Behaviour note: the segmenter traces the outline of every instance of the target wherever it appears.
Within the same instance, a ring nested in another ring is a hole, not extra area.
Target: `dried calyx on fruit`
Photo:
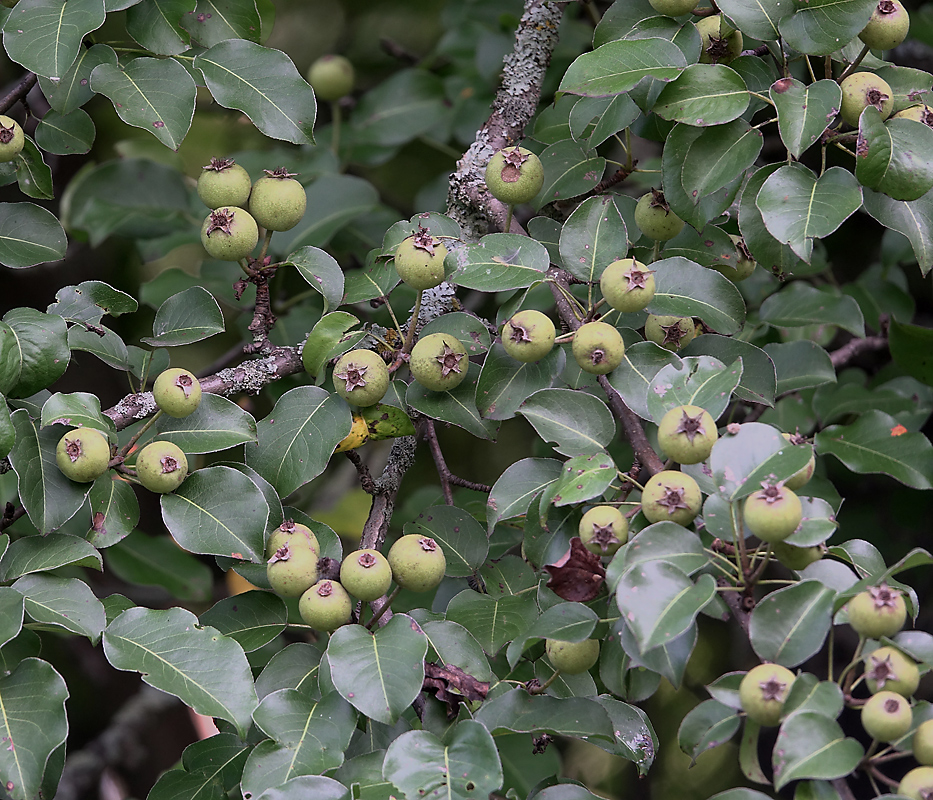
[[[174,443],[163,441],[155,441],[145,446],[139,453],[136,460],[137,477],[144,487],[156,493],[169,493],[178,488],[187,476],[188,464],[184,452]]]
[[[345,588],[337,581],[325,579],[316,583],[305,591],[301,596],[298,603],[299,613],[303,621],[313,629],[328,632],[333,631],[351,621],[353,603]]]
[[[352,552],[344,558],[340,568],[340,581],[345,589],[352,595],[366,602],[370,602],[386,594],[392,582],[392,571],[387,559],[376,549],[363,549]]]
[[[874,73],[866,72],[855,72],[844,79],[841,83],[842,96],[840,110],[840,114],[843,120],[851,126],[858,128],[860,115],[867,107],[875,107],[880,113],[883,120],[891,115],[894,106],[893,91],[886,81]]]
[[[902,629],[907,617],[906,604],[901,593],[887,584],[882,583],[856,595],[847,604],[849,623],[861,637],[879,639],[884,636],[892,636]]]
[[[201,403],[202,393],[200,382],[194,374],[187,370],[180,368],[172,368],[162,372],[156,379],[153,386],[153,396],[156,403],[163,412],[174,418],[181,418],[186,417],[195,411]]]
[[[741,54],[743,46],[743,34],[729,25],[721,15],[713,15],[701,19],[695,24],[701,38],[701,46],[700,63],[713,64],[728,64]]]
[[[283,535],[277,537],[278,531],[272,537],[278,545],[267,560],[267,579],[273,590],[282,597],[299,597],[318,580],[318,562],[320,554],[317,540],[313,533],[309,536],[305,534],[306,527],[291,523],[288,528],[281,529]],[[269,545],[273,545],[272,538]]]
[[[0,162],[6,162],[10,161],[18,154],[22,151],[25,143],[25,136],[22,128],[18,122],[5,115],[0,115]]]
[[[578,526],[578,532],[582,542],[589,551],[602,556],[612,556],[628,541],[628,521],[617,507],[605,505],[599,505],[588,510],[582,517]]]
[[[646,265],[634,259],[628,258],[611,262],[603,272],[600,279],[600,288],[606,300],[613,309],[624,312],[640,311],[648,305],[654,297],[656,289],[654,274]]]
[[[540,159],[532,151],[519,147],[503,148],[492,156],[488,164],[485,173],[485,181],[488,190],[496,199],[508,205],[514,205],[529,202],[536,196],[543,186],[544,172]]]
[[[746,498],[743,509],[745,523],[749,530],[762,541],[768,543],[782,541],[792,534],[800,524],[802,517],[802,503],[795,493],[785,487],[784,482],[772,483],[766,481],[761,484],[763,488]]]
[[[639,230],[650,239],[657,241],[666,241],[676,236],[684,228],[684,221],[672,212],[662,191],[653,188],[639,199],[634,212],[634,219]]]
[[[776,726],[780,720],[784,705],[795,680],[795,675],[785,667],[775,664],[761,664],[748,671],[742,680],[739,689],[739,696],[742,707],[749,719],[763,726]]]
[[[422,338],[417,342],[412,350],[409,364],[412,375],[417,382],[426,388],[435,391],[448,391],[457,387],[466,376],[469,368],[469,361],[466,350],[462,343],[452,335],[444,333],[435,333]]]
[[[709,412],[699,406],[683,405],[669,410],[663,415],[658,428],[658,443],[665,455],[682,464],[695,464],[705,460],[709,456],[713,446],[719,437],[715,422]]]
[[[333,375],[335,391],[350,404],[360,407],[366,407],[377,404],[384,396],[388,388],[390,377],[388,368],[382,358],[373,350],[357,349],[349,352],[340,357],[334,367]]]
[[[861,720],[863,728],[873,739],[883,742],[892,742],[908,733],[912,724],[912,713],[910,705],[906,698],[892,691],[880,691],[868,699],[862,707],[861,712]]]
[[[550,318],[540,311],[529,309],[515,313],[502,327],[502,346],[512,358],[525,363],[538,361],[552,350],[556,336],[556,329]]]
[[[625,351],[624,341],[618,329],[604,322],[595,321],[586,323],[576,330],[572,343],[572,353],[579,367],[586,372],[599,375],[607,374],[618,367],[623,360]]]
[[[225,261],[237,261],[250,255],[258,242],[259,237],[257,223],[250,213],[243,209],[225,206],[213,210],[205,219],[201,229],[201,243],[212,258]]]
[[[56,462],[58,467],[65,476],[76,482],[87,483],[95,480],[107,471],[111,456],[111,450],[108,437],[98,430],[84,427],[67,432],[59,440],[56,450]]]
[[[282,167],[274,170],[264,170],[265,176],[261,178],[253,185],[249,200],[249,210],[257,224],[269,231],[286,231],[296,226],[303,216],[307,205],[307,195],[304,187],[293,178],[296,173],[290,173],[286,168]]]
[[[897,649],[887,646],[877,648],[865,658],[865,679],[869,690],[874,694],[882,690],[892,691],[910,698],[916,691],[919,685],[920,675],[917,663]]]
[[[909,14],[899,0],[879,0],[866,27],[859,34],[859,39],[872,49],[887,50],[892,49],[902,43],[906,37],[910,26]]]
[[[444,264],[447,253],[447,249],[439,239],[432,236],[428,229],[419,226],[418,230],[399,244],[395,252],[394,261],[395,266],[401,280],[415,290],[420,291],[436,287],[446,278]]]
[[[682,472],[671,470],[664,470],[651,477],[645,485],[641,500],[642,512],[649,522],[671,521],[684,526],[689,525],[700,512],[702,505],[702,494],[696,481],[690,476]]]
[[[389,550],[387,557],[395,582],[404,589],[415,592],[425,592],[436,588],[443,578],[446,570],[446,559],[440,545],[432,538],[418,534],[407,534],[398,539]]]
[[[213,210],[225,206],[244,206],[249,198],[251,187],[251,180],[246,170],[232,159],[211,157],[209,165],[204,166],[197,182],[197,192],[203,203]]]
[[[645,323],[645,338],[672,352],[676,352],[684,347],[696,337],[696,325],[692,318],[667,315],[659,315],[649,314]]]

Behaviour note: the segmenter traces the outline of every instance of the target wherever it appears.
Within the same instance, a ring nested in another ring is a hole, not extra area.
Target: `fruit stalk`
[[[127,442],[117,453],[111,463],[117,465],[121,464],[136,443],[156,422],[161,417],[163,413],[159,408],[154,414]]]
[[[390,608],[391,605],[401,590],[401,586],[397,586],[388,596],[379,608],[375,612],[372,617],[367,623],[365,627],[371,631],[373,627]],[[374,605],[380,601],[374,601],[370,606],[376,606]]]

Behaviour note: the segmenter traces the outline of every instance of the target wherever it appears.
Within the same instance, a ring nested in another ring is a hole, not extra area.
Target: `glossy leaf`
[[[681,351],[682,357],[695,356],[704,354],[712,356],[725,364],[732,364],[740,357],[742,364],[742,374],[738,384],[734,390],[735,396],[754,402],[772,406],[776,393],[776,373],[775,364],[766,352],[758,347],[734,338],[705,333],[693,340]]]
[[[314,144],[313,129],[316,113],[316,103],[313,90],[299,74],[289,57],[280,51],[264,47],[244,39],[230,39],[220,42],[195,58],[194,67],[202,73],[215,100],[222,106],[241,111],[267,136],[296,144]]]
[[[815,445],[818,453],[834,455],[852,471],[860,474],[871,473],[881,473],[889,475],[902,483],[917,489],[933,489],[933,446],[923,434],[905,431],[895,418],[880,411],[868,411],[850,425],[832,425],[816,434]]]
[[[486,727],[474,720],[464,720],[449,730],[442,740],[428,731],[410,731],[399,736],[387,750],[383,768],[385,777],[410,797],[435,795],[441,793],[450,800],[471,800],[479,796],[486,796],[501,786],[503,777],[497,747]]]
[[[0,734],[8,745],[0,749],[0,775],[4,780],[10,797],[14,800],[28,800],[40,796],[43,776],[52,753],[65,742],[69,730],[64,705],[70,694],[62,677],[48,662],[35,658],[24,658],[12,672],[0,675],[0,705],[4,709],[0,722]]]
[[[554,505],[559,507],[582,502],[602,495],[617,476],[618,470],[609,454],[604,452],[588,456],[576,456],[564,463],[560,476],[549,489]]]
[[[256,420],[231,400],[216,394],[204,393],[197,409],[186,417],[178,418],[162,416],[157,423],[158,439],[172,442],[177,445],[187,454],[209,453],[227,449],[240,444],[257,441]]]
[[[687,66],[682,51],[669,40],[649,38],[640,40],[623,40],[608,42],[591,52],[579,56],[568,69],[561,80],[560,91],[594,97],[616,95],[629,91],[645,77],[651,77],[664,81],[671,81]]]
[[[540,209],[549,202],[576,197],[594,189],[605,171],[606,163],[604,158],[571,140],[563,140],[547,147],[540,156],[545,172],[543,188],[532,202],[533,208]]]
[[[318,247],[301,247],[287,257],[287,263],[294,265],[300,274],[310,286],[321,294],[325,301],[324,312],[339,305],[343,296],[344,286],[344,275],[339,265],[333,257]]]
[[[756,204],[756,198],[763,184],[782,165],[772,164],[761,167],[749,178],[743,190],[739,205],[739,226],[746,246],[758,263],[766,269],[774,269],[779,274],[789,272],[801,262],[791,248],[774,237],[765,225],[761,212]]]
[[[330,355],[342,340],[347,332],[358,325],[360,321],[356,316],[344,311],[334,311],[323,315],[314,325],[302,349],[302,359],[306,369],[312,376],[318,376],[323,369]]]
[[[61,428],[46,428],[37,430],[25,409],[20,409],[12,413],[11,418],[16,434],[16,443],[8,457],[18,479],[19,497],[32,523],[41,534],[55,531],[76,514],[83,504],[92,484],[79,484],[65,477],[57,466],[55,450],[62,433]]]
[[[733,69],[721,64],[694,64],[686,68],[681,75],[664,88],[656,101],[653,111],[661,118],[699,127],[721,125],[737,119],[747,108],[750,96],[743,80]]]
[[[770,95],[778,114],[778,122],[781,138],[786,148],[796,158],[817,141],[838,113],[841,106],[841,90],[838,83],[828,79],[814,82],[808,86],[793,78],[784,78],[771,85]]]
[[[350,795],[347,788],[334,779],[321,775],[310,775],[291,778],[280,786],[276,786],[263,791],[255,800],[302,800],[302,798],[313,797],[317,800],[348,800]]]
[[[66,246],[66,236],[61,224],[53,214],[45,209],[30,203],[0,203],[0,263],[10,268],[25,268],[48,262],[56,261],[64,257]]]
[[[580,603],[564,602],[553,606],[545,611],[522,635],[511,642],[507,650],[507,656],[510,666],[514,667],[529,644],[541,639],[551,639],[574,642],[579,642],[589,638],[598,621],[598,616],[588,607]]]
[[[923,276],[927,274],[933,264],[933,191],[912,202],[899,201],[879,192],[864,190],[864,209],[875,219],[883,225],[903,234],[909,239]]]
[[[633,565],[623,573],[616,587],[616,602],[628,626],[632,631],[642,650],[647,650],[672,641],[689,628],[700,611],[712,598],[715,593],[715,580],[709,575],[703,575],[695,583],[677,567],[664,561],[652,560]]]
[[[648,394],[652,381],[659,371],[669,365],[682,365],[682,360],[675,354],[654,343],[645,341],[638,343],[627,349],[622,364],[608,376],[610,384],[621,394],[627,406],[643,419],[653,419],[648,407]]]
[[[24,596],[11,587],[0,587],[0,646],[5,645],[19,635],[23,628],[24,614]]]
[[[354,117],[356,130],[354,142],[356,146],[396,147],[405,143],[436,126],[445,116],[443,83],[438,76],[424,70],[409,68],[398,72],[366,93],[356,108]]]
[[[3,30],[3,44],[10,58],[36,74],[51,78],[61,77],[67,72],[76,59],[84,36],[100,27],[105,21],[104,0],[73,0],[65,4],[58,0],[27,0],[27,4],[9,15]]]
[[[170,536],[150,536],[140,531],[131,533],[116,545],[108,549],[105,554],[105,566],[121,579],[134,584],[163,587],[179,599],[205,603],[210,601],[213,577],[210,568],[178,546]]]
[[[730,434],[720,437],[714,445],[709,459],[709,463],[718,492],[725,499],[736,501],[759,489],[762,481],[774,483],[785,480],[807,464],[810,455],[805,448],[794,447],[773,427],[760,423],[743,423],[736,434]]]
[[[835,371],[829,354],[815,343],[808,340],[801,340],[793,342],[766,344],[764,350],[774,363],[777,376],[777,393],[781,394],[828,383],[835,383],[836,379]]]
[[[705,700],[695,707],[683,718],[678,733],[678,742],[681,750],[691,758],[691,766],[696,763],[696,759],[701,753],[725,743],[737,732],[742,719],[733,709],[714,700]]]
[[[515,688],[484,703],[474,717],[494,735],[503,731],[522,732],[542,732],[558,735],[580,737],[595,737],[613,741],[613,730],[609,716],[599,704],[587,698],[569,698],[561,699],[542,694],[530,696],[524,688]]]
[[[403,614],[396,614],[386,625],[373,633],[360,626],[346,625],[332,634],[326,651],[331,670],[331,678],[338,692],[358,710],[372,719],[392,725],[421,691],[424,675],[423,660],[427,650],[427,637],[412,618]]]
[[[182,27],[186,29],[194,40],[203,47],[210,47],[223,41],[240,38],[259,43],[261,32],[261,17],[255,3],[238,0],[198,0],[194,13],[183,16],[181,20]]]
[[[838,684],[829,680],[821,681],[814,675],[806,673],[800,673],[795,680],[787,697],[783,711],[784,717],[794,711],[810,711],[818,713],[831,719],[837,719],[844,707],[844,698],[842,690]]]
[[[486,656],[481,646],[468,630],[459,624],[449,621],[425,622],[423,629],[431,647],[443,664],[457,666],[479,681],[489,681],[493,676]]]
[[[707,409],[715,421],[722,414],[729,402],[732,392],[739,383],[742,373],[741,359],[728,366],[709,356],[685,357],[680,365],[669,365],[662,368],[651,381],[648,392],[648,409],[655,422],[659,423],[667,411],[682,405],[694,405]]]
[[[406,393],[406,404],[416,411],[434,419],[459,426],[478,438],[494,440],[500,427],[497,422],[482,418],[476,403],[476,394],[479,375],[471,368],[466,378],[452,391],[436,392],[422,386],[415,381],[411,382]]]
[[[73,564],[102,571],[103,567],[102,559],[98,551],[84,540],[74,536],[53,533],[43,537],[29,536],[13,541],[0,560],[0,579],[6,582],[12,581],[26,574],[53,570],[66,565]]]
[[[446,560],[446,569],[445,574],[454,577],[463,577],[474,575],[479,568],[485,562],[488,550],[488,543],[486,533],[478,521],[464,510],[453,506],[434,506],[425,510],[412,522],[404,524],[403,534],[417,534],[435,539],[442,547]]]
[[[773,754],[774,786],[779,791],[791,781],[807,778],[829,780],[847,775],[854,770],[864,754],[862,746],[854,739],[846,738],[839,724],[834,720],[814,712],[802,711],[790,715],[781,726]]]
[[[321,661],[321,646],[302,642],[291,644],[279,651],[269,660],[256,682],[257,695],[262,699],[273,692],[285,688],[296,689],[303,693],[316,698],[320,697],[318,690],[318,672]]]
[[[209,627],[201,627],[193,614],[185,609],[152,610],[143,608],[133,608],[124,612],[109,625],[104,635],[104,652],[111,665],[120,670],[140,672],[145,682],[180,699],[199,713],[224,719],[235,725],[241,736],[245,735],[258,702],[245,654],[239,644]]]
[[[612,587],[625,570],[635,565],[650,561],[662,560],[676,567],[687,575],[691,575],[704,567],[708,562],[708,557],[699,538],[696,534],[680,525],[669,521],[661,521],[644,527],[624,550],[621,558],[614,559],[607,571],[607,581]]]
[[[55,393],[43,404],[40,425],[44,428],[48,426],[58,424],[65,425],[75,428],[86,427],[93,428],[107,435],[112,428],[112,421],[103,415],[100,408],[100,400],[96,395],[84,392],[78,392],[69,394]]]
[[[127,31],[140,45],[154,53],[161,55],[176,55],[190,49],[190,36],[180,23],[189,14],[195,10],[197,0],[143,0],[128,10],[126,21]]]
[[[798,7],[793,14],[783,19],[780,24],[781,33],[793,49],[808,55],[826,55],[834,52],[854,38],[867,24],[876,5],[876,0],[814,0],[803,7]]]
[[[467,589],[454,596],[449,603],[447,610],[447,619],[458,623],[470,631],[488,654],[495,655],[505,643],[514,639],[531,624],[538,614],[534,598],[529,595],[508,595],[496,597]]]
[[[745,318],[745,304],[735,284],[717,272],[700,266],[680,257],[674,257],[655,262],[650,267],[655,271],[656,291],[654,298],[647,308],[649,313],[700,317],[712,330],[725,334],[735,333],[741,328]]]
[[[862,193],[853,175],[842,167],[831,167],[818,178],[806,167],[797,163],[779,168],[764,181],[755,201],[768,230],[778,241],[788,244],[797,256],[806,262],[810,261],[814,238],[823,238],[832,233],[862,205]]]
[[[140,517],[139,504],[132,486],[125,481],[108,476],[93,483],[88,498],[90,509],[90,527],[86,535],[87,541],[97,548],[109,547],[121,541],[135,529]]]
[[[526,399],[518,409],[517,413],[529,421],[544,441],[556,443],[554,449],[563,455],[571,456],[601,452],[614,439],[616,431],[615,420],[605,403],[597,397],[566,389],[555,388],[539,390]]]
[[[257,424],[257,444],[248,443],[245,448],[247,464],[273,485],[281,496],[285,496],[319,475],[325,468],[336,446],[350,431],[351,420],[348,407],[335,396],[317,387],[308,386],[290,390],[279,399],[270,415]]]
[[[478,244],[463,247],[448,255],[448,266],[452,271],[449,277],[450,281],[462,287],[482,291],[499,291],[530,286],[534,283],[542,280],[549,265],[549,260],[546,249],[539,243],[529,237],[503,233],[493,233],[483,237]]]
[[[703,128],[697,136],[695,131],[689,131],[689,126],[679,126],[672,131],[665,149],[671,141],[678,137],[678,132],[687,127],[689,145],[679,169],[679,182],[684,192],[696,207],[704,197],[723,188],[742,175],[757,159],[763,144],[763,137],[760,131],[753,128],[744,120],[739,119],[729,123]],[[669,168],[664,176],[664,186],[667,191],[672,176]]]
[[[758,0],[754,3],[747,3],[742,0],[723,0],[719,5],[720,9],[747,35],[764,41],[777,39],[780,35],[779,25],[783,18],[787,17],[793,11],[782,4],[781,0]]]
[[[820,650],[832,624],[832,605],[836,593],[816,581],[803,581],[797,584],[782,588],[766,596],[752,612],[749,629],[749,637],[753,648],[760,659],[791,667],[799,665]]]
[[[79,320],[97,325],[105,314],[114,317],[137,311],[139,304],[135,298],[102,281],[84,281],[79,284],[64,287],[55,294],[55,302],[48,307],[47,312],[58,315],[70,321]]]
[[[522,403],[531,395],[552,385],[563,369],[566,357],[562,348],[556,347],[546,356],[537,362],[519,362],[507,354],[502,344],[496,343],[490,349],[485,358],[476,389],[476,404],[484,419],[503,420],[514,417]]]
[[[853,298],[817,289],[803,282],[798,281],[790,284],[778,292],[769,296],[762,304],[760,311],[761,319],[777,327],[795,327],[814,324],[835,324],[856,336],[864,336],[864,320],[860,309]]]
[[[111,47],[101,44],[95,44],[88,48],[80,47],[76,59],[72,65],[60,79],[54,80],[43,76],[39,76],[39,84],[44,95],[53,109],[66,116],[89,101],[94,94],[90,87],[90,74],[98,64],[105,63],[116,64],[118,59],[116,54]]]
[[[933,330],[920,326],[903,324],[891,319],[889,334],[889,343],[892,356],[896,364],[908,374],[925,384],[933,387],[933,358],[931,354],[933,350]]]
[[[559,476],[562,469],[562,462],[554,459],[534,458],[526,458],[511,464],[500,476],[493,486],[487,501],[486,511],[488,531],[490,535],[497,522],[525,514],[533,500],[545,487]]]
[[[166,146],[174,150],[180,146],[191,125],[195,109],[196,86],[188,71],[173,59],[137,58],[124,65],[100,64],[91,72],[91,88],[111,99],[120,118],[129,125],[147,130]]]
[[[27,196],[42,200],[51,200],[54,196],[51,169],[45,162],[41,152],[30,137],[26,136],[23,149],[15,160],[17,180],[20,190]]]
[[[36,622],[85,636],[93,643],[97,643],[106,624],[103,606],[86,583],[75,578],[65,578],[44,574],[32,574],[19,578],[12,587],[24,595],[26,613]]]
[[[562,227],[560,238],[560,253],[565,269],[579,279],[590,282],[598,280],[605,268],[611,263],[624,257],[628,249],[628,238],[625,224],[610,196],[590,197],[577,207]]]
[[[859,182],[867,187],[901,201],[914,201],[925,195],[933,186],[933,167],[927,155],[933,148],[933,129],[923,123],[904,119],[883,120],[879,111],[870,106],[859,118],[859,136],[856,148],[857,156],[855,173]]]

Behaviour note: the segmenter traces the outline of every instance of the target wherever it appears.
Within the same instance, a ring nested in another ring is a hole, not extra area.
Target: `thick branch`
[[[411,436],[397,438],[393,443],[388,461],[381,476],[375,481],[375,492],[369,516],[363,528],[360,547],[364,548],[381,549],[387,534],[398,490],[405,474],[413,464],[416,446],[416,438]]]
[[[0,113],[6,113],[15,103],[24,98],[37,83],[37,75],[29,71],[16,85],[7,95],[0,100]]]
[[[490,218],[496,219],[500,231],[505,219],[502,205],[487,193],[483,176],[487,162],[496,151],[521,139],[525,128],[536,112],[546,70],[558,40],[558,24],[568,2],[551,2],[547,0],[526,0],[524,13],[518,27],[512,52],[504,60],[502,82],[494,102],[492,113],[478,133],[474,142],[464,155],[451,179],[448,197],[448,214],[460,223],[465,240],[477,240],[488,231]]]

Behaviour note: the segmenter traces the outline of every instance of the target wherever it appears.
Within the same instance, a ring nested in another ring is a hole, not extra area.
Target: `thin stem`
[[[513,213],[514,206],[510,203],[507,207],[507,212],[506,219],[503,230],[504,232],[508,233],[510,230]]]
[[[339,149],[341,134],[342,111],[338,101],[331,101],[332,126],[331,149],[335,156],[339,156]]]
[[[819,79],[817,79],[811,63],[808,56],[804,54],[804,60],[812,82],[815,83]]]
[[[129,440],[117,453],[117,458],[125,458],[142,435],[151,428],[162,415],[163,412],[160,408]]]
[[[863,46],[861,51],[854,61],[847,67],[839,77],[838,82],[840,83],[853,72],[856,70],[864,58],[870,51],[871,48],[867,44]]]
[[[257,262],[262,263],[262,262],[266,256],[271,239],[272,235],[274,231],[267,229],[265,232],[261,249],[260,253],[257,259],[256,258]]]
[[[453,495],[449,479],[450,471],[447,465],[438,441],[434,424],[432,420],[426,420],[424,427],[424,437],[428,445],[435,463],[436,468],[441,485],[446,504],[450,506],[454,505]]]
[[[409,326],[403,343],[402,354],[410,353],[414,342],[415,333],[422,303],[423,290],[419,290],[411,316],[409,320]]]
[[[653,247],[651,259],[651,263],[653,263],[659,259],[661,244],[660,240],[655,240]]]
[[[554,683],[560,674],[560,670],[556,670],[543,684],[538,684],[527,688],[528,694],[542,694]]]
[[[775,105],[771,98],[765,95],[755,92],[749,92],[750,95],[755,97],[761,100],[771,106],[775,108]]]
[[[833,668],[834,660],[834,626],[831,625],[828,638],[828,669],[827,678],[831,683],[833,680],[834,666]]]
[[[386,599],[385,603],[376,611],[365,627],[371,630],[376,623],[385,613],[389,608],[401,590],[401,586],[397,586]]]

